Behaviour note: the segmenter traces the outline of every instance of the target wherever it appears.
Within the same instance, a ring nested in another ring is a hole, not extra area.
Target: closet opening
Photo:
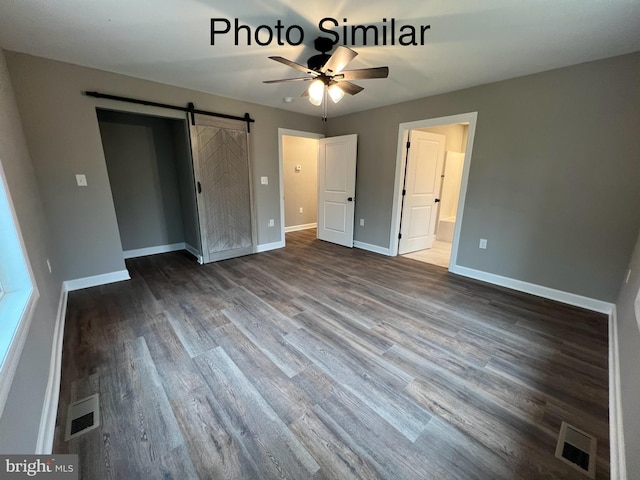
[[[110,110],[96,109],[124,258],[131,258],[186,249],[202,263],[202,254],[194,174],[188,125],[185,120]]]

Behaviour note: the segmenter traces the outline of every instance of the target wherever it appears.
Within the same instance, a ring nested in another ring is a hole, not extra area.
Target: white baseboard
[[[455,265],[450,267],[449,271],[456,274],[512,289],[518,291],[531,294],[552,300],[609,315],[612,311],[614,304],[550,288],[498,275],[465,267]]]
[[[62,285],[54,329],[48,379],[36,447],[36,454],[44,455],[52,453],[59,399],[60,384],[61,380],[62,356],[62,351],[67,302],[68,292]]]
[[[285,242],[283,239],[282,241],[274,242],[266,244],[263,244],[257,245],[255,254],[256,253],[260,253],[285,247]]]
[[[308,223],[310,224],[305,224],[297,225],[286,227],[284,229],[285,233],[298,231],[310,229],[315,228],[317,228],[317,223]]]
[[[124,258],[127,259],[170,252],[182,250],[186,250],[186,244],[182,242],[178,243],[148,247],[123,251]]]
[[[625,457],[625,445],[623,431],[623,414],[621,406],[621,385],[619,361],[619,350],[616,309],[615,305],[609,317],[609,328],[608,332],[609,338],[609,417],[610,461],[610,478],[618,480],[627,480]]]
[[[202,264],[204,263],[203,258],[203,257],[197,249],[191,245],[187,243],[184,244],[184,249],[188,251],[191,254],[197,259],[198,263]]]
[[[63,287],[67,292],[97,286],[113,283],[130,279],[129,271],[125,269],[125,270],[118,271],[87,277],[63,281]]]
[[[382,247],[362,242],[358,241],[354,241],[354,247],[383,255],[390,256],[390,249],[386,247]]]

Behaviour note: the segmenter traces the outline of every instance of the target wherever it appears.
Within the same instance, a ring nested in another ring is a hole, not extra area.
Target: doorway
[[[446,267],[450,270],[457,265],[457,255],[460,227],[463,215],[469,167],[477,117],[477,112],[401,124],[399,128],[398,150],[393,213],[390,246],[391,255],[405,254],[414,259]],[[421,147],[423,154],[411,149],[416,146],[412,137],[420,140],[426,146]],[[432,159],[426,162],[422,155],[433,155]]]
[[[279,139],[281,210],[281,218],[280,225],[282,225],[281,237],[283,247],[285,244],[285,233],[295,231],[317,228],[317,194],[318,184],[317,173],[319,141],[325,135],[308,132],[279,128],[278,133]]]
[[[124,259],[186,249],[201,261],[201,248],[191,155],[186,120],[171,118],[100,109],[96,111],[121,241]]]
[[[352,248],[354,243],[355,186],[357,153],[357,135],[353,134],[327,138],[320,134],[282,129],[279,129],[280,182],[281,202],[282,248],[286,245],[285,232],[312,228],[316,228],[318,239]],[[306,156],[307,165],[316,164],[316,174],[310,182],[306,182],[306,188],[300,188],[303,161],[302,156]],[[300,217],[305,213],[301,203],[316,204],[316,212],[308,212],[307,223],[301,223]],[[286,147],[305,144],[305,149],[292,151]],[[315,201],[309,198],[315,195]],[[308,223],[308,219],[315,220]]]

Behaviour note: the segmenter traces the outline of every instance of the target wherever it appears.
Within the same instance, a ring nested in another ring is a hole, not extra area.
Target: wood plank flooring
[[[544,479],[582,479],[586,477],[553,457],[557,436],[563,420],[598,437],[597,478],[609,479],[608,432],[607,318],[598,314],[452,275],[446,269],[401,257],[391,258],[315,240],[315,230],[287,233],[287,248],[199,267],[184,251],[128,260],[131,281],[73,292],[69,294],[64,342],[62,381],[54,453],[78,453],[82,479]],[[64,443],[67,404],[93,393],[100,393],[101,427]]]

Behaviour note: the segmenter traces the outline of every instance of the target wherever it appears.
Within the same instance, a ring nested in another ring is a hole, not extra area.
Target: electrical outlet
[[[261,179],[261,184],[264,185],[268,185],[268,177],[264,176],[262,176]]]
[[[303,212],[303,207],[300,207],[299,209],[299,213],[302,214]]]
[[[479,246],[480,249],[486,249],[487,247],[487,239],[480,239]]]
[[[362,228],[364,225],[364,219],[361,218],[359,221],[359,224]]]
[[[275,223],[274,224],[274,219],[269,219],[268,223],[268,227],[274,227]]]

